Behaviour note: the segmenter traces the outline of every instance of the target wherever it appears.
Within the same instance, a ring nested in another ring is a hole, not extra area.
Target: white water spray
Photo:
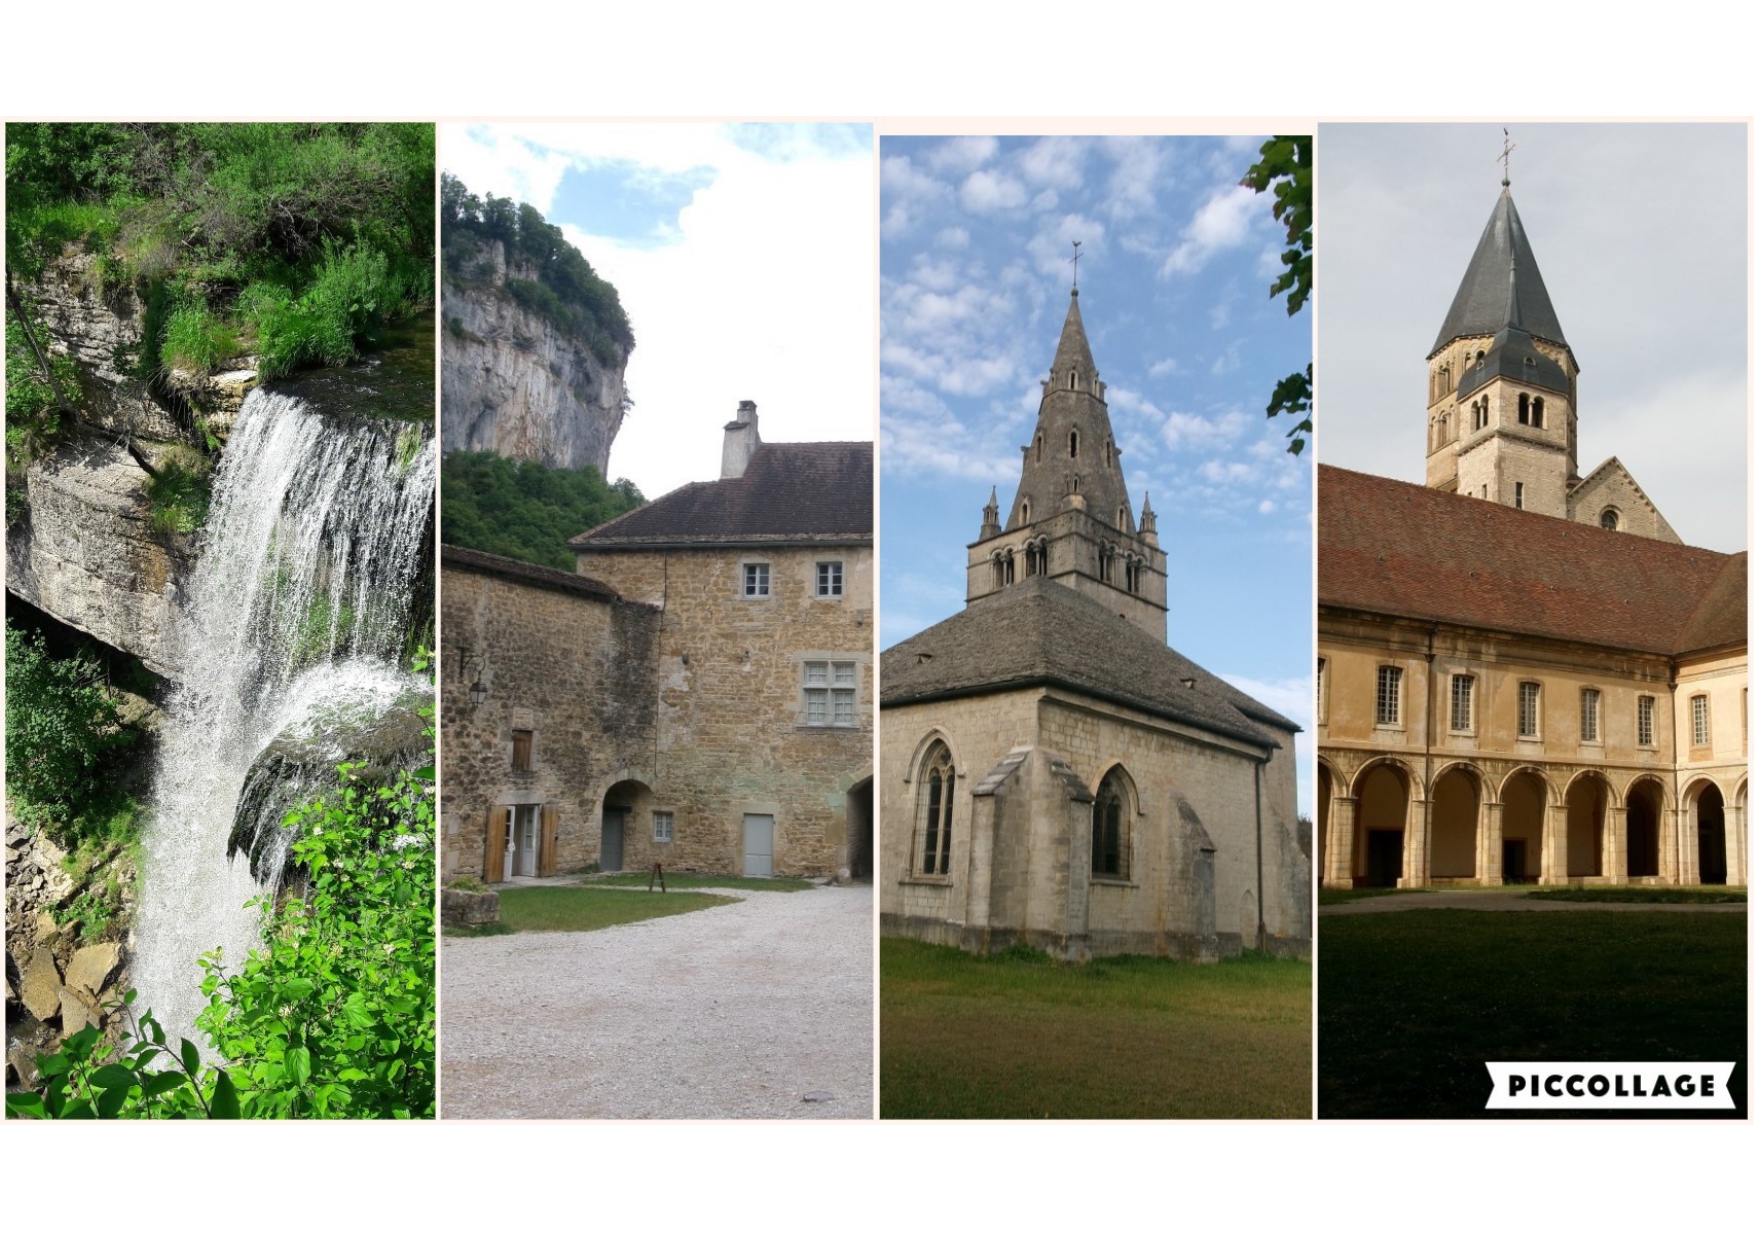
[[[200,956],[219,947],[229,970],[236,970],[259,943],[259,911],[246,905],[262,892],[246,853],[226,856],[241,793],[253,764],[277,738],[292,737],[309,753],[339,721],[375,719],[423,683],[398,667],[428,514],[433,500],[436,464],[428,426],[381,419],[321,417],[295,398],[258,389],[246,399],[217,474],[199,561],[189,583],[177,643],[183,678],[167,705],[143,858],[132,973],[139,1011],[151,1008],[172,1042],[197,1035],[194,1022],[202,1008]],[[263,830],[276,831],[286,798],[268,797]],[[278,855],[269,867],[270,886],[279,873]]]

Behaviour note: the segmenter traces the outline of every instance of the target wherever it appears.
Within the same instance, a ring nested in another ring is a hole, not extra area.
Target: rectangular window
[[[1533,682],[1521,682],[1519,686],[1518,707],[1518,737],[1531,738],[1539,736],[1540,720],[1539,716],[1540,684]]]
[[[532,770],[533,743],[533,732],[529,730],[521,730],[513,729],[512,734],[512,770],[519,772],[528,772]]]
[[[743,594],[745,598],[765,598],[769,596],[769,565],[765,563],[750,563],[744,565]]]
[[[816,593],[818,597],[829,598],[840,598],[843,593],[843,562],[818,562]]]
[[[1692,745],[1697,748],[1710,745],[1708,705],[1707,695],[1695,695],[1691,700],[1692,732]]]
[[[1515,491],[1514,506],[1519,509],[1524,508],[1524,484],[1518,481],[1515,485]]]
[[[1327,660],[1323,657],[1318,657],[1317,684],[1317,717],[1318,723],[1325,722],[1326,716],[1326,674]]]
[[[1596,742],[1600,741],[1599,730],[1599,709],[1600,691],[1588,687],[1580,692],[1580,740],[1587,742]]]
[[[1639,697],[1637,701],[1637,744],[1642,747],[1654,747],[1654,714],[1655,698],[1647,695]]]
[[[1401,668],[1386,665],[1379,667],[1376,706],[1376,722],[1380,725],[1399,725],[1401,716],[1400,700]]]
[[[673,812],[661,811],[654,811],[652,815],[653,833],[653,839],[655,843],[671,843],[673,839]]]
[[[1452,732],[1468,732],[1473,730],[1472,715],[1472,692],[1474,684],[1474,676],[1466,674],[1454,674],[1451,681],[1451,701],[1450,728]]]
[[[812,727],[853,728],[857,723],[856,697],[857,687],[857,664],[850,661],[806,661],[803,673],[805,724]]]

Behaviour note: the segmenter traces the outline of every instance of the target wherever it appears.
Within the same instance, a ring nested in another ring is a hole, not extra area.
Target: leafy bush
[[[159,533],[192,534],[205,522],[211,498],[211,478],[204,459],[192,455],[170,457],[160,466],[157,475],[148,479],[145,488],[151,509],[151,525]]]
[[[106,778],[116,756],[136,739],[133,731],[123,726],[114,700],[102,682],[102,671],[96,660],[80,657],[58,660],[49,657],[43,637],[6,623],[6,736],[7,786],[21,820],[45,828],[64,845],[108,827],[114,808],[106,798],[93,798],[93,790],[114,789],[114,782]]]
[[[646,502],[638,488],[625,478],[609,486],[593,465],[575,469],[553,469],[531,461],[512,461],[490,453],[454,452],[443,459],[441,472],[444,536],[448,543],[567,571],[575,565],[566,541]]]

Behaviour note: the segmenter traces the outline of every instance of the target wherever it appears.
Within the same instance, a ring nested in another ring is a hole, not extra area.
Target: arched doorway
[[[1606,827],[1612,796],[1606,780],[1598,773],[1588,772],[1575,779],[1567,790],[1566,810],[1567,851],[1566,856],[1568,877],[1598,877],[1604,874],[1603,862]]]
[[[1355,838],[1354,875],[1362,877],[1364,887],[1394,887],[1402,875],[1402,863],[1409,793],[1409,786],[1405,775],[1398,766],[1383,761],[1367,769],[1359,785]]]
[[[1661,786],[1653,780],[1643,779],[1633,784],[1627,794],[1626,820],[1627,824],[1627,848],[1626,871],[1629,879],[1654,878],[1660,874],[1659,851],[1663,794]]]
[[[1512,775],[1505,783],[1501,796],[1503,804],[1501,842],[1502,875],[1505,884],[1532,882],[1542,874],[1542,848],[1547,792],[1544,780],[1534,770],[1524,769]]]
[[[873,779],[868,777],[852,786],[847,795],[847,868],[853,881],[870,882],[873,876]]]
[[[1453,881],[1477,878],[1478,833],[1481,798],[1478,778],[1472,770],[1460,765],[1446,770],[1435,782],[1432,800],[1430,874],[1433,881]]]
[[[1728,878],[1725,824],[1725,804],[1723,796],[1716,784],[1708,781],[1698,786],[1695,795],[1693,813],[1698,852],[1699,880],[1700,884],[1725,884]]]
[[[639,868],[649,851],[650,831],[641,832],[641,826],[650,827],[653,793],[648,786],[638,780],[623,780],[611,786],[605,794],[602,807],[598,863],[603,872]]]

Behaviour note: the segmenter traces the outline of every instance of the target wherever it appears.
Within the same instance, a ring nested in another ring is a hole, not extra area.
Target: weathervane
[[[1082,243],[1078,241],[1073,241],[1074,254],[1070,262],[1074,268],[1074,272],[1072,284],[1072,292],[1076,295],[1077,289],[1077,269],[1080,256],[1079,250]]]
[[[1515,144],[1510,141],[1507,128],[1503,130],[1505,143],[1503,154],[1494,162],[1500,162],[1504,164],[1504,174],[1501,184],[1508,189],[1510,183],[1509,167],[1510,163],[1510,152],[1515,148]]]

